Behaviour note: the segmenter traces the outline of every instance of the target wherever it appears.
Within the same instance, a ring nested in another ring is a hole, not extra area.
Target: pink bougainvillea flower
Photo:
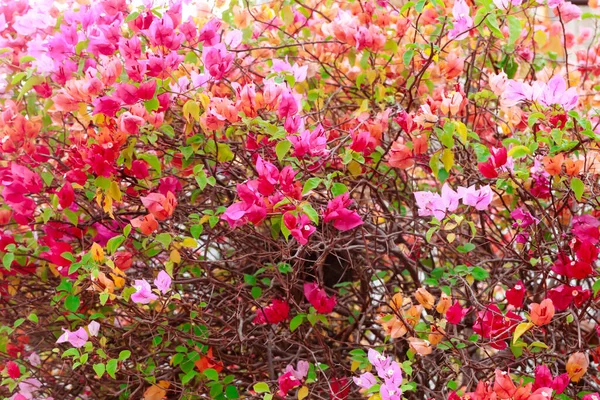
[[[304,245],[308,243],[308,238],[316,231],[316,227],[312,225],[310,219],[305,214],[301,214],[299,218],[295,216],[290,212],[286,212],[283,216],[283,221],[287,229],[289,229],[291,234],[300,244]]]
[[[150,284],[145,280],[135,280],[134,288],[136,289],[136,292],[131,295],[131,300],[136,303],[141,304],[148,304],[151,302],[156,300],[159,297],[153,293]]]
[[[325,156],[330,153],[327,147],[327,139],[324,128],[319,124],[312,132],[306,128],[299,136],[293,136],[291,135],[287,137],[294,147],[294,156],[299,157],[303,157],[307,156],[314,157],[320,157]]]
[[[401,400],[402,398],[402,390],[398,387],[394,385],[390,385],[386,383],[384,383],[380,388],[379,394],[382,400]]]
[[[323,216],[325,223],[332,221],[334,222],[334,227],[341,231],[347,231],[363,224],[361,217],[356,212],[347,208],[349,206],[353,203],[353,200],[349,198],[349,193],[345,193],[340,195],[339,195],[329,202]]]
[[[88,331],[90,336],[94,337],[98,335],[100,327],[100,324],[96,321],[92,321],[87,325]]]
[[[523,304],[524,299],[526,292],[523,282],[520,280],[511,288],[506,291],[506,297],[508,304],[509,304],[516,308],[521,308]]]
[[[585,395],[580,399],[583,400],[600,400],[600,393],[596,392],[594,393],[590,393]]]
[[[202,41],[205,47],[209,47],[217,45],[220,41],[219,31],[222,25],[222,21],[213,17],[212,19],[205,24],[201,29],[198,35],[198,41]]]
[[[115,98],[108,96],[104,96],[99,98],[98,98],[93,101],[94,109],[92,113],[94,115],[101,113],[106,115],[110,117],[114,117],[117,112],[121,107],[121,101]]]
[[[377,371],[381,370],[384,371],[392,365],[392,359],[377,351],[373,349],[369,349],[367,354],[369,362],[375,367]]]
[[[565,24],[572,21],[581,19],[582,13],[581,9],[576,5],[568,1],[563,1],[555,8],[553,10],[555,16],[560,16],[562,20]]]
[[[220,43],[212,47],[204,49],[202,57],[204,63],[205,69],[214,79],[219,80],[226,76],[232,66],[234,58],[234,54],[228,51],[222,43]]]
[[[303,360],[299,360],[301,361],[298,361],[297,368],[295,370],[291,364],[288,364],[284,372],[291,372],[293,376],[297,379],[301,381],[302,380],[307,376],[309,369],[310,366],[308,362]]]
[[[319,288],[318,284],[313,282],[314,283],[304,283],[304,294],[307,299],[317,312],[323,314],[327,314],[332,312],[337,302],[335,295],[328,297],[323,289]]]
[[[458,193],[461,197],[464,204],[475,207],[478,211],[486,210],[489,206],[493,198],[493,191],[489,185],[484,186],[479,189],[475,189],[474,185],[467,188],[461,187],[458,188]]]
[[[470,9],[467,3],[463,0],[455,0],[452,10],[453,20],[453,29],[450,30],[448,35],[449,39],[461,40],[467,37],[469,31],[473,26],[473,20],[470,15]]]
[[[545,365],[541,365],[535,368],[535,381],[533,385],[533,389],[534,391],[545,387],[549,387],[556,390],[557,394],[561,394],[564,390],[568,384],[570,379],[567,373],[562,374],[554,378],[553,378],[549,368]]]
[[[268,306],[257,310],[253,323],[258,324],[271,324],[275,325],[287,319],[289,314],[290,309],[289,304],[285,301],[281,299],[273,299],[272,303]]]
[[[242,201],[234,203],[228,207],[221,217],[223,220],[227,221],[232,228],[238,227],[250,222],[257,224],[261,222],[266,216],[267,212],[265,202],[258,190],[259,184],[257,180],[251,180],[246,183],[237,185],[237,190]]]
[[[164,271],[160,271],[157,277],[153,282],[155,286],[159,289],[162,294],[166,294],[170,289],[172,281],[171,277],[170,276],[167,272],[163,270]]]
[[[414,192],[415,199],[418,207],[418,216],[433,216],[439,220],[445,219],[446,212],[446,208],[444,203],[440,195],[436,193],[427,191],[421,191],[417,192]]]
[[[56,343],[60,343],[69,342],[73,347],[80,348],[88,341],[88,334],[86,330],[81,326],[78,330],[72,332],[63,328],[64,333],[59,337]]]
[[[256,162],[256,169],[259,176],[258,183],[258,189],[260,193],[264,196],[268,196],[272,194],[278,181],[279,177],[279,171],[277,167],[271,163],[266,161],[262,159],[259,155]]]
[[[374,386],[377,382],[375,377],[372,373],[368,372],[364,373],[358,377],[353,377],[355,384],[361,388],[365,389],[369,389]]]

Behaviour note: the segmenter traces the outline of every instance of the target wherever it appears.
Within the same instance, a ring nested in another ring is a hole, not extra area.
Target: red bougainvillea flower
[[[490,151],[491,154],[489,158],[486,162],[482,162],[478,164],[479,170],[485,178],[494,178],[498,177],[498,169],[505,165],[507,161],[507,150],[504,146],[500,148],[491,148]]]
[[[316,230],[316,227],[312,225],[310,219],[305,214],[301,214],[299,218],[295,216],[290,212],[286,212],[283,217],[284,225],[289,229],[291,234],[300,244],[305,245],[308,241],[309,236],[313,234]]]
[[[301,382],[292,374],[294,373],[287,371],[283,375],[279,376],[278,380],[279,388],[277,394],[282,397],[286,397],[288,392],[293,389],[301,385]]]
[[[547,297],[552,300],[554,306],[557,311],[562,311],[568,308],[573,302],[576,306],[580,306],[591,297],[591,290],[584,290],[579,286],[571,286],[563,284],[548,291]]]
[[[521,317],[509,310],[504,316],[496,304],[492,304],[486,309],[477,313],[477,319],[473,326],[473,330],[482,337],[490,340],[490,346],[496,349],[501,350],[507,347],[505,340],[509,338],[519,322],[521,321]]]
[[[319,288],[318,283],[304,283],[304,293],[307,299],[310,303],[319,313],[323,314],[327,314],[332,312],[337,302],[335,295],[328,297],[323,289]]]
[[[9,361],[6,365],[6,369],[8,374],[10,378],[14,379],[18,379],[21,375],[21,372],[19,368],[18,364],[13,361]]]
[[[445,315],[449,323],[454,324],[459,324],[468,312],[470,308],[462,308],[457,300],[453,305],[448,308]]]
[[[275,325],[280,322],[285,321],[288,317],[290,309],[289,305],[286,301],[279,299],[273,299],[272,303],[268,306],[257,310],[253,323],[258,324],[271,324]]]
[[[519,280],[514,287],[506,291],[506,298],[508,303],[516,308],[520,308],[523,304],[524,299],[526,292],[523,282]]]
[[[347,399],[350,392],[350,387],[348,379],[345,376],[340,378],[335,378],[331,379],[330,384],[330,400],[343,400]]]
[[[345,193],[336,197],[328,203],[327,207],[323,215],[324,221],[326,223],[330,221],[334,221],[334,227],[341,231],[347,231],[363,224],[361,217],[354,211],[346,208],[354,202],[349,197],[349,193]]]

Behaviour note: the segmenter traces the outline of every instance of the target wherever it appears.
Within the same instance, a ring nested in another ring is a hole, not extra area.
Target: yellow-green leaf
[[[522,336],[530,329],[534,326],[534,324],[530,322],[526,322],[528,323],[522,323],[517,326],[514,332],[513,337],[513,344],[517,342],[518,339]]]

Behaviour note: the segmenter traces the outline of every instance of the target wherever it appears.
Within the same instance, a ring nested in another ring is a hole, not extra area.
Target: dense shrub
[[[13,399],[309,398],[338,399],[599,399],[597,265],[600,237],[598,77],[600,54],[597,29],[583,28],[574,36],[569,21],[597,18],[567,1],[449,0],[390,1],[286,0],[256,5],[221,1],[219,13],[204,4],[182,3],[132,5],[123,0],[89,2],[3,1],[0,14],[0,126],[1,145],[0,274],[0,394]]]

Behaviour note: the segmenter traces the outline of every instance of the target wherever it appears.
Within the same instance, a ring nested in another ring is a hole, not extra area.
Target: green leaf
[[[303,323],[305,316],[304,314],[297,314],[290,322],[290,323],[289,327],[291,332],[293,332]]]
[[[203,372],[204,374],[209,380],[214,381],[218,381],[218,373],[215,369],[211,368],[208,368]]]
[[[197,240],[199,238],[203,231],[203,225],[195,224],[197,225],[192,225],[190,228],[190,232],[193,238]]]
[[[127,359],[131,356],[131,351],[127,350],[124,350],[119,353],[119,361],[123,361]]]
[[[261,297],[262,293],[262,289],[260,287],[256,286],[253,286],[251,290],[251,294],[253,298],[255,300]]]
[[[114,359],[112,359],[108,361],[106,367],[106,372],[114,379],[116,379],[116,373],[118,364],[118,360]]]
[[[14,253],[6,253],[3,257],[2,261],[4,268],[8,270],[9,272],[11,269],[11,265],[15,258],[15,257]]]
[[[312,177],[314,178],[309,178],[305,183],[302,192],[303,195],[314,189],[319,186],[319,185],[322,181],[322,179],[317,177]]]
[[[405,51],[402,58],[403,60],[404,65],[408,67],[409,66],[411,61],[414,56],[414,50],[410,49],[406,51]]]
[[[74,313],[79,309],[80,303],[80,298],[74,295],[70,295],[65,298],[65,300],[64,304],[66,309]]]
[[[109,254],[113,254],[121,245],[125,240],[125,236],[122,235],[118,235],[108,240],[107,245],[107,251]]]
[[[487,279],[489,276],[489,272],[481,267],[477,266],[476,265],[471,272],[471,274],[476,280],[481,281]]]
[[[304,203],[302,207],[302,208],[304,212],[315,225],[319,225],[319,217],[317,212],[312,206],[310,203]]]
[[[125,22],[129,22],[134,20],[139,16],[139,12],[137,11],[135,11],[131,13],[125,18]]]
[[[344,184],[336,182],[337,183],[333,183],[331,190],[333,196],[336,197],[349,191],[348,190],[348,189]]]
[[[253,388],[256,393],[269,393],[270,391],[270,389],[267,383],[263,382],[259,382],[255,384],[254,384]]]
[[[155,240],[162,244],[165,249],[168,249],[170,244],[171,244],[172,239],[170,234],[168,233],[162,233],[157,235],[156,234]]]
[[[236,387],[231,385],[230,385],[226,387],[225,392],[227,399],[238,399],[239,397],[239,393]]]
[[[146,154],[145,154],[138,155],[138,158],[147,161],[153,169],[155,169],[158,175],[161,175],[162,170],[161,167],[161,163],[159,159],[156,155]]]
[[[286,155],[289,151],[292,145],[292,143],[288,140],[285,140],[278,142],[275,149],[278,160],[281,162]]]
[[[102,378],[106,370],[106,368],[105,364],[101,363],[98,363],[93,365],[93,368],[98,378]]]
[[[457,248],[458,251],[462,253],[467,253],[475,249],[476,246],[474,244],[470,243],[465,243],[467,244],[462,245]]]
[[[508,156],[510,156],[514,158],[514,159],[518,159],[523,157],[529,154],[531,154],[531,150],[527,147],[523,145],[517,145],[508,151]]]
[[[508,41],[510,45],[515,44],[516,40],[520,37],[522,29],[521,21],[516,17],[510,14],[507,18],[508,27],[509,31],[509,37]]]
[[[487,15],[489,16],[485,19],[485,23],[488,28],[489,28],[493,35],[500,39],[504,39],[504,36],[499,28],[497,19],[495,15]]]
[[[572,178],[570,186],[574,193],[578,201],[581,201],[583,194],[585,190],[585,186],[582,180],[578,178]]]
[[[157,98],[153,98],[144,102],[144,105],[147,111],[150,113],[159,109],[160,104]]]
[[[210,390],[210,396],[213,398],[215,398],[220,395],[223,391],[223,385],[219,383],[217,383],[213,385]]]

